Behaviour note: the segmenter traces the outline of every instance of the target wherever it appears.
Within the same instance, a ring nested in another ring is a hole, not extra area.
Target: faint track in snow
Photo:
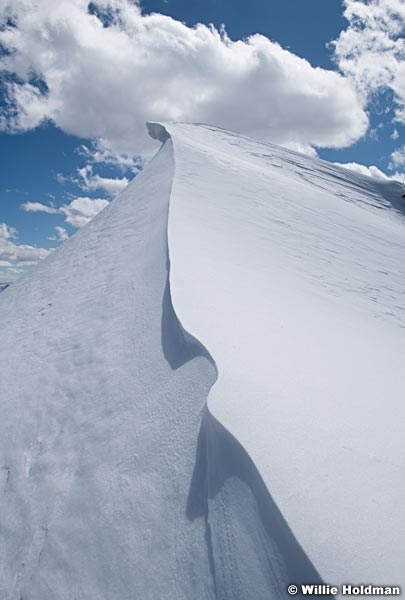
[[[287,586],[292,582],[296,584],[312,582],[322,584],[322,579],[300,545],[283,517],[250,457],[238,441],[205,409],[197,448],[196,463],[187,504],[187,515],[192,520],[204,515],[208,532],[208,549],[213,567],[212,571],[215,578],[216,599],[221,600],[266,600],[270,598],[285,599]]]

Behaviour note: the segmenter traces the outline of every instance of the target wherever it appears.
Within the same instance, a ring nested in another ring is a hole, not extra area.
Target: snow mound
[[[405,248],[404,211],[397,184],[375,181],[330,164],[206,125],[148,124],[150,135],[164,144],[153,160],[106,209],[25,277],[14,283],[0,298],[0,403],[2,418],[0,426],[0,597],[15,600],[128,599],[179,600],[261,600],[287,597],[287,585],[305,582],[405,584],[401,555],[405,518],[403,508],[405,451],[402,445],[404,332],[405,324],[403,255]]]

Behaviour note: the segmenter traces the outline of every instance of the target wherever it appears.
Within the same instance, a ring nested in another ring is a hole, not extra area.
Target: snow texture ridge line
[[[285,598],[288,585],[292,582],[301,583],[309,582],[322,583],[322,579],[297,541],[274,501],[261,476],[246,451],[233,435],[214,417],[206,405],[198,440],[195,466],[187,503],[187,517],[192,520],[203,516],[206,524],[206,541],[216,600],[266,600],[270,598]],[[157,123],[147,123],[149,134],[163,144],[172,139],[173,163],[173,182],[176,182],[176,144],[166,127]],[[176,319],[191,353],[197,344],[211,361],[218,375],[218,367],[212,355],[183,326],[175,305],[172,305]],[[171,287],[172,273],[175,268],[171,263],[170,236],[168,232],[168,274],[170,303],[172,303]],[[172,184],[168,208],[168,231],[171,208],[175,201]]]

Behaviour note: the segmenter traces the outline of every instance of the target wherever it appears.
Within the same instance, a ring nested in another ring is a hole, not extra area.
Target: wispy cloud
[[[344,15],[348,22],[348,27],[343,31],[334,43],[336,59],[340,68],[347,76],[351,77],[360,91],[367,95],[382,88],[389,88],[393,91],[396,104],[396,116],[399,121],[405,122],[405,70],[404,66],[405,52],[404,36],[405,32],[405,4],[403,0],[344,0]]]
[[[18,231],[5,223],[0,223],[0,267],[6,268],[6,274],[16,274],[15,268],[19,266],[26,266],[35,264],[40,260],[46,257],[50,252],[50,250],[17,243],[16,242]]]
[[[395,114],[394,119],[398,122],[405,124],[405,2],[401,0],[344,0],[344,15],[348,22],[347,28],[342,32],[334,43],[336,60],[342,72],[353,81],[358,90],[368,99],[372,94],[381,90],[392,90],[395,107]]]
[[[121,170],[123,172],[128,170],[135,174],[139,171],[143,164],[142,159],[138,156],[132,156],[124,152],[118,152],[109,147],[106,141],[101,138],[97,138],[88,145],[80,145],[76,150],[77,154],[86,158],[87,161],[92,164],[99,164],[110,165]]]
[[[49,237],[48,239],[51,240],[55,240],[61,242],[66,241],[69,237],[69,236],[65,228],[56,225],[55,230],[55,235]]]
[[[405,145],[404,145],[394,151],[391,155],[391,159],[390,168],[394,168],[403,167],[405,166]]]
[[[340,69],[353,83],[371,107],[375,107],[379,93],[388,93],[392,95],[393,103],[384,103],[382,112],[386,115],[391,112],[390,117],[394,123],[405,124],[405,0],[344,0],[344,15],[348,22],[347,28],[342,32],[334,43],[336,61]],[[403,167],[404,163],[399,160],[401,149],[397,150],[392,157],[390,168]],[[394,140],[399,138],[398,132],[395,128],[391,138]]]
[[[50,214],[60,214],[64,215],[66,223],[76,228],[79,228],[86,224],[98,213],[109,204],[109,201],[104,199],[84,197],[77,197],[68,204],[63,205],[59,208],[52,207],[38,202],[26,202],[21,205],[22,210],[29,212],[42,212]]]
[[[0,240],[7,241],[17,236],[17,231],[14,227],[9,226],[5,223],[0,223]]]
[[[97,174],[93,174],[93,169],[92,165],[86,165],[86,166],[77,170],[78,178],[76,181],[83,190],[88,191],[103,190],[111,197],[116,195],[128,185],[129,181],[126,176],[119,178],[110,178],[101,176]]]
[[[36,202],[26,202],[21,205],[21,207],[24,211],[29,212],[43,212],[49,214],[56,214],[60,211],[59,210],[52,206],[46,205],[42,203]]]

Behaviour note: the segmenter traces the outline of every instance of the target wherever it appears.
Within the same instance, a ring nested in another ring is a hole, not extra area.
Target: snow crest
[[[398,199],[399,185],[376,182],[324,162],[208,126],[148,123],[149,134],[163,143],[161,149],[140,175],[101,213],[26,276],[15,282],[0,298],[0,523],[0,597],[9,600],[134,600],[263,600],[286,597],[289,583],[403,583],[401,552],[405,530],[403,509],[405,456],[402,441],[405,308],[403,304],[404,209]]]
[[[275,503],[261,476],[246,451],[237,440],[211,413],[207,405],[203,416],[198,441],[195,466],[187,503],[187,517],[192,520],[202,516],[206,524],[206,542],[214,588],[215,598],[219,600],[266,600],[270,598],[285,598],[288,585],[292,582],[299,584],[307,582],[322,583],[322,579],[302,549]],[[157,123],[147,123],[149,134],[163,144],[172,143],[171,135],[165,125]],[[170,240],[168,244],[170,293],[172,299],[173,273],[177,268],[170,261]],[[181,324],[182,318],[175,305],[174,310],[180,327],[187,340],[196,340]],[[170,232],[170,212],[177,199],[172,187],[169,204],[168,227]],[[173,182],[176,182],[176,164],[174,151],[174,171]],[[217,368],[214,358],[207,352],[212,364]]]
[[[289,579],[319,579],[275,505],[252,462],[237,441],[212,416],[206,407],[207,394],[217,378],[215,362],[200,342],[184,329],[172,305],[170,254],[168,247],[168,214],[175,174],[172,139],[157,127],[165,143],[150,164],[111,205],[24,278],[14,283],[1,299],[0,396],[2,419],[0,427],[1,472],[0,595],[3,599],[46,600],[94,599],[255,600],[283,597]]]
[[[404,299],[405,209],[399,183],[377,181],[317,159],[205,125],[174,124],[152,125],[152,134],[163,142],[171,134],[175,162],[168,221],[168,242],[172,267],[170,275],[172,302],[183,327],[199,340],[215,359],[218,377],[208,396],[209,413],[223,429],[207,426],[217,436],[235,440],[248,452],[250,466],[255,468],[302,550],[296,553],[287,545],[294,558],[292,568],[274,531],[267,529],[264,514],[273,514],[269,500],[267,511],[254,513],[261,504],[260,484],[247,491],[243,477],[231,475],[208,505],[218,552],[215,565],[225,556],[233,557],[222,571],[224,590],[218,586],[220,597],[232,588],[226,577],[230,572],[242,597],[285,596],[285,584],[319,579],[309,565],[313,564],[324,580],[339,587],[347,581],[403,582],[402,541],[405,531],[405,516],[400,499],[404,496],[405,453],[402,438],[404,381],[401,375],[405,351],[405,308]],[[235,543],[231,554],[226,546],[227,519],[219,516],[222,505],[228,506],[240,546]],[[216,473],[215,460],[221,455],[219,470],[227,468],[226,449],[213,457],[208,473]],[[208,436],[212,448],[224,448],[223,443]],[[252,503],[249,509],[243,504],[249,497]],[[233,442],[229,455],[237,453]],[[232,509],[233,502],[244,510]]]

